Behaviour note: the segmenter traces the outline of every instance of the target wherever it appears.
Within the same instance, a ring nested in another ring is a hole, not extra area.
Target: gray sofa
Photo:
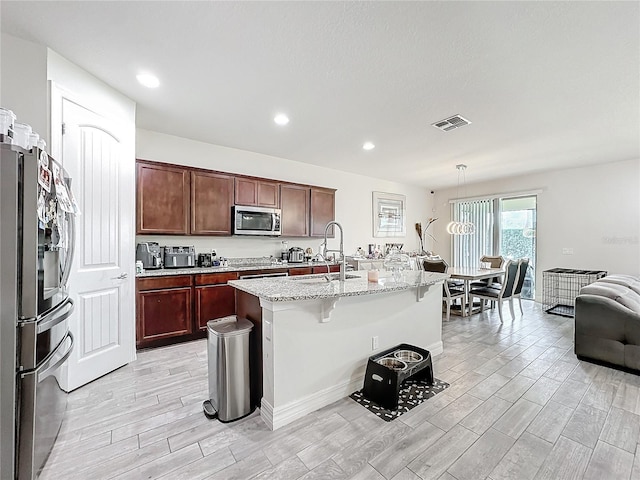
[[[640,278],[627,275],[610,275],[582,288],[576,300],[575,311],[575,353],[580,359],[591,360],[640,371]]]

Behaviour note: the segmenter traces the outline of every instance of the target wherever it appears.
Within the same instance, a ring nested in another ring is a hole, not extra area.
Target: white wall
[[[346,253],[354,253],[358,245],[365,249],[369,243],[383,244],[389,242],[405,244],[405,250],[415,250],[418,246],[418,238],[413,226],[417,222],[424,222],[431,215],[432,201],[426,189],[360,175],[352,174],[246,151],[209,144],[141,129],[137,129],[136,158],[191,166],[327,187],[336,189],[336,219],[344,227],[344,245]],[[282,238],[207,237],[137,236],[138,241],[157,241],[162,245],[195,245],[197,253],[207,251],[211,248],[216,248],[219,255],[227,257],[245,257],[279,255]],[[406,238],[374,238],[372,234],[372,191],[403,194],[407,196]],[[322,238],[290,238],[288,246],[312,247],[316,252]],[[337,248],[338,238],[329,242],[330,247]]]
[[[537,252],[536,299],[541,299],[542,289],[542,271],[553,267],[606,270],[610,273],[622,273],[640,275],[640,159],[576,168],[559,170],[475,184],[466,184],[466,196],[471,197],[539,189],[537,209]],[[437,252],[451,262],[451,238],[445,231],[446,224],[450,221],[450,199],[456,198],[456,188],[435,192],[436,215],[443,221],[434,225],[438,244]],[[573,249],[573,255],[562,254],[564,247]],[[472,172],[468,169],[467,178],[472,177]]]
[[[76,95],[81,97],[92,106],[99,108],[100,112],[114,119],[118,119],[126,122],[131,129],[135,124],[135,102],[71,62],[51,49],[47,49],[47,78]]]
[[[0,51],[0,106],[12,110],[17,116],[16,122],[30,124],[32,129],[49,143],[48,112],[48,91],[46,71],[47,67],[47,51],[46,47],[2,33]]]

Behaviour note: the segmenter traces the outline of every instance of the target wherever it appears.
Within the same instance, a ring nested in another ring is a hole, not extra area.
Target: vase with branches
[[[425,238],[427,235],[431,238],[436,242],[436,239],[428,231],[429,226],[437,220],[437,218],[429,218],[426,225],[423,230],[422,222],[417,222],[415,225],[416,232],[419,236],[421,253],[423,255],[430,253],[425,251],[424,244]]]

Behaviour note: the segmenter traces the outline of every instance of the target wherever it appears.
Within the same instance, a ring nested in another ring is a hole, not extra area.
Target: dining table
[[[504,268],[492,268],[470,267],[454,267],[456,266],[448,268],[447,272],[450,276],[452,280],[462,280],[464,283],[464,290],[465,294],[464,299],[464,304],[461,309],[461,313],[463,317],[470,316],[473,312],[473,306],[469,304],[469,295],[471,282],[474,281],[496,277],[502,277],[505,272]]]

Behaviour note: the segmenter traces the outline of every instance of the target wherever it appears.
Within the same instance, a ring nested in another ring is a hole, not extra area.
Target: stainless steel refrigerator
[[[68,280],[74,249],[74,218],[77,208],[70,189],[70,181],[61,166],[36,147],[28,152],[12,144],[1,144],[0,149],[0,423],[0,479],[32,480],[37,477],[46,461],[60,429],[66,406],[67,399],[58,382],[59,371],[73,349],[73,337],[69,330],[68,319],[75,307],[68,295]]]

